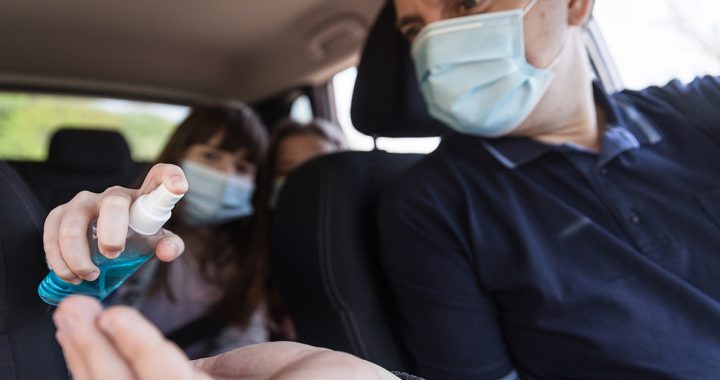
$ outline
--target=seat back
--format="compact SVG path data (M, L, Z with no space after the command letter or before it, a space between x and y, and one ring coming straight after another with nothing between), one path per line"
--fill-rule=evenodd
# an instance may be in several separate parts
M420 155L403 155L380 152L347 152L319 158L303 166L289 176L278 201L273 226L273 263L288 310L294 322L301 342L351 353L390 369L401 370L412 370L413 365L409 362L406 349L398 334L396 314L379 262L375 210L381 195L401 174L420 159Z
M320 158L305 165L290 175L279 198L274 218L273 241L273 254L275 269L289 313L295 323L300 341L352 353L389 369L412 371L414 366L399 332L397 314L380 264L376 209L381 195L423 156L395 154L376 151L372 152L349 152ZM448 132L446 127L429 116L418 87L409 53L410 47L397 30L393 3L387 0L368 36L358 71L352 105L353 124L360 132L377 137L436 137Z
M130 186L143 169L132 161L128 145L124 137L116 131L64 128L58 130L51 138L46 162L31 167L27 165L18 166L21 173L45 209L49 211L59 205L67 202L77 193L84 190L98 192L115 185Z
M50 308L42 302L37 294L37 287L48 271L44 257L42 240L43 214L29 189L7 164L0 162L0 379L6 380L23 379L68 379L67 372L61 351L54 338L55 330L51 318Z

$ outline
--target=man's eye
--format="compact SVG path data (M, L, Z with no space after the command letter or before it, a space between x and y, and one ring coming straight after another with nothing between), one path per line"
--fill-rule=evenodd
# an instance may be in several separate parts
M474 9L473 8L477 6L478 4L477 0L461 0L461 6L462 10L466 11L470 11Z
M422 30L422 26L418 25L414 25L403 29L402 33L405 38L409 41L412 42Z
M457 0L452 2L453 6L448 12L449 17L458 17L478 13L482 13L483 10L487 10L490 2L487 0Z

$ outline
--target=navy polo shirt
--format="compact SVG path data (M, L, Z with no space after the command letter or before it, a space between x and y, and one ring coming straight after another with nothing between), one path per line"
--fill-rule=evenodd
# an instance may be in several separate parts
M606 111L608 123L601 149L597 154L572 145L554 146L523 138L484 139L456 134L445 138L438 149L415 167L383 200L379 215L383 263L400 310L404 337L418 365L418 374L432 380L498 379L515 370L522 379L720 379L720 78L703 77L686 86L674 81L666 86L608 95L596 88L595 102Z

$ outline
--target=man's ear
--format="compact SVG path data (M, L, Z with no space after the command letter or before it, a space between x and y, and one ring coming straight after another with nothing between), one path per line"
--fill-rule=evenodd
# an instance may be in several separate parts
M594 0L570 0L568 6L568 24L575 26L584 25L588 20L592 12Z

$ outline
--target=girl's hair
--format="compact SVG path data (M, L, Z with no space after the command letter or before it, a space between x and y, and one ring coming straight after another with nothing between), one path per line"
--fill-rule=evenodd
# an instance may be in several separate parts
M277 167L277 155L281 144L288 138L295 136L315 136L333 145L339 150L344 150L346 146L345 139L340 129L328 121L321 119L315 119L306 124L300 123L291 119L285 119L276 125L271 135L270 144L266 161L259 173L257 181L258 185L254 203L255 215L253 220L252 233L253 238L250 248L252 255L269 259L272 249L271 244L270 225L272 221L270 206L270 198L273 187L274 177ZM294 333L283 329L287 326L284 322L286 314L279 292L276 279L271 269L266 276L266 311L271 334L274 338L284 340L292 340Z
M250 240L248 219L243 219L209 227L209 233L202 234L184 222L183 215L183 205L181 201L166 226L185 239L189 253L198 261L201 274L205 281L219 288L222 293L221 299L216 302L211 311L214 317L242 328L247 327L254 312L263 305L266 297L265 288L268 266L267 257L254 255L249 249ZM179 165L183 159L186 151L192 144L205 143L218 133L223 131L223 139L218 148L231 152L243 149L247 150L246 159L260 168L265 159L268 143L267 129L253 110L246 106L240 104L232 108L210 107L196 107L177 129L158 158L158 162ZM168 264L160 264L158 274L154 279L150 290L151 294L162 290L166 291L171 301L175 299L169 284Z

